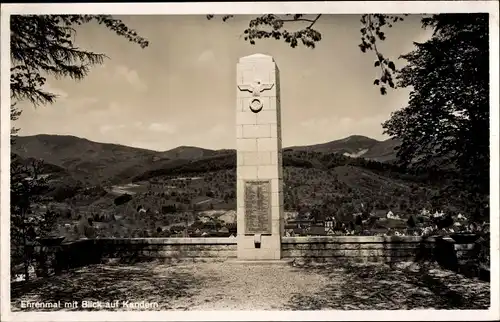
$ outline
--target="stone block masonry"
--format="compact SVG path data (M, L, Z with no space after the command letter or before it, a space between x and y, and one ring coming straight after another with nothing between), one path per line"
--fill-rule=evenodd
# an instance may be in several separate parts
M237 67L236 132L237 162L237 216L238 220L237 245L237 259L242 260L281 260L281 240L284 228L283 204L281 142L281 121L279 81L279 71L272 57L260 54L255 54L240 59Z
M239 240L235 238L101 238L99 239L86 239L65 243L59 246L47 247L45 252L54 254L56 259L53 263L41 262L36 265L58 265L56 271L99 263L109 260L119 260L124 262L157 259L163 262L201 262L224 261L238 258L237 246L241 246L245 249L252 249L254 242L254 238L247 238ZM384 237L362 236L311 236L309 237L284 237L280 239L281 259L292 260L299 262L330 262L385 263L405 261L411 261L421 257L426 251L431 258L436 245L434 238L424 239L417 237ZM279 245L270 243L262 243L261 249L273 249ZM273 225L271 234L278 234L278 225Z
M415 259L432 253L434 246L434 239L425 240L420 237L405 236L407 237L348 236L311 236L309 237L285 237L282 241L282 254L283 258L293 259L299 262L312 262L316 263L335 262L376 263L390 263L412 261Z

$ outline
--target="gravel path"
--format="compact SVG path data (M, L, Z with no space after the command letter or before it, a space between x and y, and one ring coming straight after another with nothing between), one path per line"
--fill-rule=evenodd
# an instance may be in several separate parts
M486 309L489 305L489 283L469 278L433 267L403 266L398 267L337 265L317 266L268 265L264 264L250 265L235 263L196 263L172 265L151 262L132 265L95 265L69 271L63 275L36 281L12 283L12 311L30 310L20 306L22 301L54 302L119 301L158 303L154 310L321 310L342 309L347 310L364 309ZM83 310L80 306L56 309L70 311ZM123 306L107 310L127 310L138 309ZM33 309L33 311L49 311L54 309ZM85 310L99 310L104 308L85 308Z
M189 308L191 310L274 310L281 309L285 301L293 294L301 294L309 295L319 291L323 286L334 281L323 275L295 269L287 265L267 265L263 264L249 265L229 263L209 263L201 265L179 267L175 269L183 269L191 271L197 277L210 276L210 279L205 279L202 287L190 300L189 304L180 302L173 304L175 309Z

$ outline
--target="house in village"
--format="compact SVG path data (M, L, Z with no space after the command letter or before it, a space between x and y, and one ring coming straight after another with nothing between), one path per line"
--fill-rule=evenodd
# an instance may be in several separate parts
M297 225L298 228L306 228L312 225L313 221L309 219L292 219L287 221L287 224L294 225L294 224Z
M289 237L293 237L295 236L295 232L298 228L298 226L297 224L293 224L287 223L284 228L285 232L285 236Z
M307 228L306 231L305 231L308 236L323 236L327 235L325 228L323 225L319 226L320 225L312 225Z
M306 236L306 228L301 228L296 225L290 225L285 227L289 229L285 229L285 236L291 237L302 236Z
M222 226L221 230L220 228L218 232L224 234L228 234L229 236L229 230L228 228L224 226L223 228Z
M329 234L333 234L334 230L336 226L336 222L334 217L327 217L325 220L323 227L324 226L325 233Z

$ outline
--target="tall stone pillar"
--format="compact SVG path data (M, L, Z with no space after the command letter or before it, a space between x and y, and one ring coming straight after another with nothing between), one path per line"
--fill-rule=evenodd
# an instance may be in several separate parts
M241 260L281 260L281 238L284 234L282 153L279 78L279 70L271 56L260 54L256 54L240 58L237 68L237 88L236 117L237 149L237 257Z

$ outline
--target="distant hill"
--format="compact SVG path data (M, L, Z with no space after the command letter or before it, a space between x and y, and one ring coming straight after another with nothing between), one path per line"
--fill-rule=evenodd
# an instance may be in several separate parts
M381 162L391 162L396 160L396 155L397 151L396 148L400 146L401 142L395 139L387 139L387 140L380 142L371 147L367 152L362 155L364 158Z
M285 149L287 150L321 152L322 153L336 153L351 157L361 157L381 162L395 161L396 157L396 151L393 149L400 144L397 140L390 139L382 142L368 137L358 135L354 135L343 139L331 141L326 143L304 146L295 146Z
M72 136L50 135L36 135L34 136L17 137L15 145L11 147L13 152L24 158L32 158L41 159L46 162L63 168L72 174L74 178L86 183L91 184L102 182L117 183L136 175L144 170L144 167L148 167L162 163L167 163L171 160L164 157L156 151L129 147L121 145L95 142L85 139Z
M216 155L217 151L201 148L189 146L182 146L163 152L159 153L162 157L170 159L186 159L188 160L201 158Z
M295 146L287 148L288 149L303 151L310 151L328 153L355 153L359 151L359 150L368 149L380 142L377 140L363 136L358 135L354 135L342 139L331 141L326 143L310 145L306 146Z
M149 150L129 147L121 145L95 142L82 138L66 135L55 135L42 134L31 136L17 136L16 143L13 147L13 151L23 157L33 157L45 160L47 162L65 167L72 164L71 160L76 159L83 159L91 161L113 158L117 160L121 160L127 158L132 154L136 156L155 156L157 152Z
M42 174L49 174L53 173L62 174L68 174L68 171L61 167L47 162L43 162L42 167L40 170ZM11 162L15 161L20 163L21 165L29 167L30 166L36 161L37 161L37 158L30 157L24 158L15 153L11 156Z
M34 158L44 160L46 163L60 168L85 185L106 184L117 184L168 173L192 171L196 172L230 168L236 165L235 150L228 149L218 150L213 150L189 146L183 146L161 152L107 143L100 143L73 136L40 134L33 136L19 136L11 150L24 159ZM337 154L349 157L360 157L377 161L392 161L396 158L394 148L398 144L393 139L381 142L367 137L354 135L344 139L308 146L296 146L285 149L285 165L294 165L298 162L302 165L310 163L312 167L321 167L322 163L313 158L308 160L299 160L292 156L291 152L315 152L323 154Z

